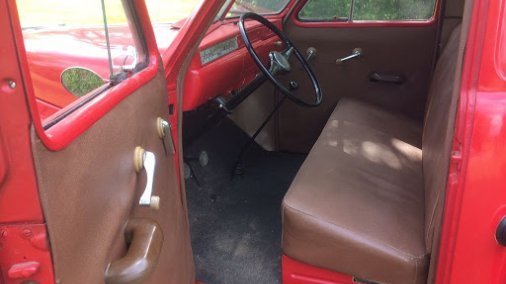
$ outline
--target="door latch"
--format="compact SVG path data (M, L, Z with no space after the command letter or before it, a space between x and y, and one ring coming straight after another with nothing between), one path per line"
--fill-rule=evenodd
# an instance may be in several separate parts
M163 140L164 149L166 154L175 154L175 149L171 133L171 128L170 123L163 119L159 117L157 120L157 129L159 137Z
M313 47L309 47L306 51L306 61L308 62L316 57L317 53L317 49Z
M351 54L342 58L336 60L336 64L338 64L338 65L355 58L361 57L363 53L362 49L360 48L356 48L354 49L353 49Z
M144 206L148 206L158 211L160 202L160 196L152 195L153 189L153 184L156 160L154 153L147 151L140 147L136 147L134 157L134 163L136 171L139 173L144 169L146 173L146 186L141 196L139 201L139 205Z

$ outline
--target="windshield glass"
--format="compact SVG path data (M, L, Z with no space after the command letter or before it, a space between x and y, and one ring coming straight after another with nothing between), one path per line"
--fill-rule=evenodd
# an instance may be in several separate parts
M268 14L276 14L280 12L285 8L289 1L290 0L236 0L229 11L226 16L228 18L234 17L238 17L244 13L248 12L252 12L265 15Z

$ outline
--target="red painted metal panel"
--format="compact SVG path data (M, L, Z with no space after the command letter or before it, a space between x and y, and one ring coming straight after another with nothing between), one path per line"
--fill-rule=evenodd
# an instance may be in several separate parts
M0 129L0 223L29 222L42 222L43 218L36 185L35 174L32 164L31 146L29 132L31 122L24 94L23 78L19 72L16 48L13 40L6 0L1 0L0 5L0 32L3 38L0 44L0 53L3 57L0 61L0 119L1 123ZM15 88L9 87L9 80L16 84Z
M59 111L61 109L58 107L38 99L36 101L39 112L43 120L50 117Z
M504 20L506 0L490 1L475 1L466 50L458 118L454 142L454 151L450 170L436 283L506 283L506 249L498 244L495 238L495 233L498 223L506 214L506 151L504 146L506 139L506 78L503 74L505 61L499 60L504 54L504 39L506 32Z
M0 276L4 277L0 279L0 283L9 284L17 284L23 281L36 281L36 283L54 283L52 262L50 254L45 224L17 224L15 225L0 225Z
M10 22L9 3L5 0L0 0L0 33L3 37L0 43L0 53L3 57L0 61L0 119L2 123L0 127L0 283L10 284L19 283L23 280L32 280L41 283L54 283L51 255L47 245L46 231L36 185L35 174L32 162L31 146L29 133L31 121L25 95L25 89L19 67L18 56Z
M282 283L285 284L356 284L352 276L341 274L333 271L327 270L306 264L293 259L283 254L282 259Z

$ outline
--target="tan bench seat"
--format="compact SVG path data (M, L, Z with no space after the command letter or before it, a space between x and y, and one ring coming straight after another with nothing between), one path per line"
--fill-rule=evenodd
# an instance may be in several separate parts
M305 263L381 283L426 283L429 264L436 205L444 188L446 159L442 156L444 145L448 144L440 124L447 121L459 43L460 31L459 27L454 32L437 65L429 96L430 101L424 125L405 116L391 113L376 106L350 99L341 99L298 173L284 199L282 207L283 225L283 253Z
M427 262L424 243L424 198L422 168L421 125L408 118L388 113L376 107L352 100L345 99L340 101L285 197L283 205L284 226L283 247L286 254L317 266L358 275L365 275L355 270L360 267L370 269L373 276L382 275L381 279L405 279L417 274L426 273Z

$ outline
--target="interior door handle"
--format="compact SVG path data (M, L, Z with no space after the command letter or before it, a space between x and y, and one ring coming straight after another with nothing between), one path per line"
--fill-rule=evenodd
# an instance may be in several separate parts
M161 228L156 222L149 219L141 218L130 219L125 229L126 239L130 244L126 255L121 259L111 262L108 267L105 274L105 283L110 284L128 284L139 283L146 279L155 268L158 260L163 242L163 234Z
M405 76L398 74L384 74L376 72L370 75L370 81L375 82L388 83L397 84L401 84L405 82Z
M353 49L351 54L342 58L336 60L336 64L341 64L345 62L346 61L362 56L362 49L360 48L357 48Z

